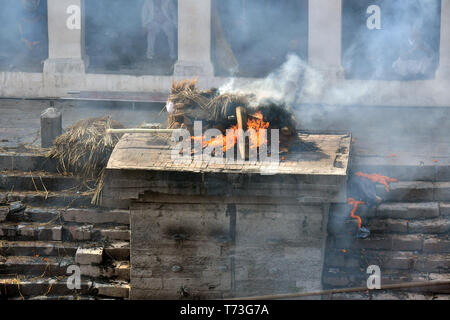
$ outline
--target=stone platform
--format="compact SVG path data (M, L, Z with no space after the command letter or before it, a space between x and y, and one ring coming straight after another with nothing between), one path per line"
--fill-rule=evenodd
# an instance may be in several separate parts
M127 134L122 137L111 156L106 173L102 200L106 202L129 201L131 215L131 299L218 298L317 290L321 289L324 248L327 231L327 221L330 204L345 202L347 174L351 135L299 134L305 148L287 154L276 171L268 175L262 162L248 162L237 164L221 164L204 161L193 161L189 163L178 163L171 159L171 145L167 139L156 138L145 134Z

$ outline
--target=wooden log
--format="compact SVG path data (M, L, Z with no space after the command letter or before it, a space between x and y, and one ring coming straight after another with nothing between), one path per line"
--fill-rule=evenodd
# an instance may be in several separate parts
M57 109L53 108L48 108L42 112L40 117L41 127L41 146L44 148L48 148L52 146L54 141L58 136L62 134L62 114Z
M178 129L149 129L137 128L134 128L130 129L108 129L107 128L106 133L111 134L116 134L135 133L172 133L176 131Z
M244 134L247 129L247 113L245 108L243 107L237 107L236 109L236 113L238 128L238 144L239 150L241 157L241 159L245 160L248 159L248 152L247 150L245 140L246 142L245 136Z

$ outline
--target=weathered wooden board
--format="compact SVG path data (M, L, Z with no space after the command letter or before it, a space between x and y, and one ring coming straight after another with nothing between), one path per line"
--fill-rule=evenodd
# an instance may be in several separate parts
M214 159L198 161L193 159L188 163L178 163L171 158L171 146L169 136L160 135L156 138L149 134L125 134L115 148L110 158L107 169L112 170L136 170L169 171L203 173L212 172L235 173L260 173L264 166L270 166L266 163L246 161L232 164L222 163L214 163ZM276 174L298 174L327 175L346 176L350 149L350 135L338 135L300 134L299 136L303 143L314 147L313 151L293 152L283 155L285 159L281 161Z

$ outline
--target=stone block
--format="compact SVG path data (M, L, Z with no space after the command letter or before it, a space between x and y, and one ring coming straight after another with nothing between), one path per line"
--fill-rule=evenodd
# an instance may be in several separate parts
M449 253L450 251L450 240L441 239L435 238L424 239L423 249L425 253Z
M7 219L7 217L9 213L9 207L3 206L1 207L0 208L0 223L6 221Z
M425 203L384 203L379 206L377 210L377 217L381 217L399 219L415 219L430 218L434 218L439 216L439 204L436 202L427 202Z
M103 248L101 247L99 248L78 248L76 253L75 262L81 265L95 264L99 264L102 262L103 258Z

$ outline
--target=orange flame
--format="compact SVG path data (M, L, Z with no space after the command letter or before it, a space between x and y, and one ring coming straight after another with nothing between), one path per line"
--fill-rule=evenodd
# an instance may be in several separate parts
M250 147L252 149L259 147L263 144L267 143L267 137L260 137L260 129L268 129L271 123L263 121L263 116L261 112L258 112L250 117L247 122L247 127L249 131L249 135ZM209 140L205 140L205 136L199 137L190 137L195 141L202 141L202 148L205 148L209 146L216 147L223 146L223 153L235 146L237 142L237 133L238 127L235 125L227 130L232 130L232 134L227 145L227 135L220 135Z
M249 135L250 145L250 149L254 149L261 146L262 144L266 144L267 142L267 136L262 138L260 134L259 134L261 129L268 129L270 124L271 123L263 121L263 116L261 112L257 112L254 117L254 119L248 119L247 123L247 127L250 131L249 130L250 136Z

